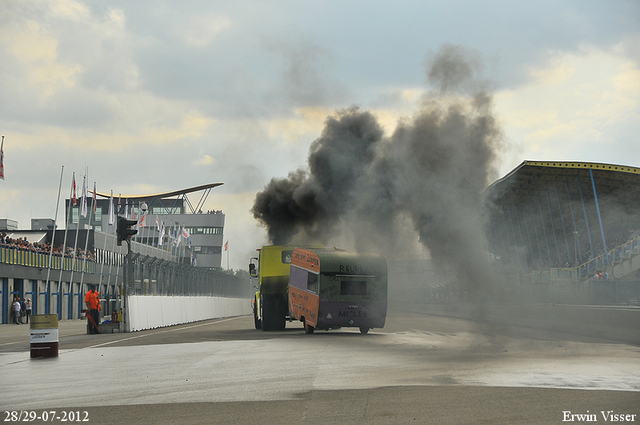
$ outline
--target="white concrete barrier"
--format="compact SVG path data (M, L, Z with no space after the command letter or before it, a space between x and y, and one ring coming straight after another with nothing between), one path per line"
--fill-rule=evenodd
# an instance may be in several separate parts
M137 331L193 322L215 318L230 317L251 314L251 304L249 299L243 298L205 297L171 296L141 296L128 296L130 331Z

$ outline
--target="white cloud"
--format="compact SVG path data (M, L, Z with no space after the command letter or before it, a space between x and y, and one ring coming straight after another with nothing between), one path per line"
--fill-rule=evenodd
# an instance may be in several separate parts
M214 13L209 13L202 15L199 14L186 16L175 28L175 35L183 40L185 44L191 47L204 48L208 46L223 32L232 28L232 19L222 14Z
M268 120L262 120L261 123L265 128L270 139L281 141L283 145L290 145L301 141L304 143L310 142L310 137L317 137L324 126L324 120L334 111L321 107L304 107L295 109L293 116Z
M48 30L35 20L30 20L14 21L0 29L0 44L7 54L11 55L15 61L16 70L20 75L14 74L16 81L21 80L20 84L31 91L38 91L42 98L49 97L62 88L67 88L75 86L78 76L82 69L79 65L60 63L58 56L58 40Z
M205 154L193 162L197 165L209 165L213 164L217 162L215 159L207 154Z
M637 125L637 119L640 112L640 71L636 65L618 53L584 46L579 53L555 52L545 66L532 69L530 82L514 90L502 91L496 95L496 109L504 125L507 136L518 148L519 160L511 162L507 168L524 159L605 161L611 162L632 160L640 164L640 157L637 153L623 158L613 155L625 146L632 152L638 140L627 146L628 141L621 137L630 125Z

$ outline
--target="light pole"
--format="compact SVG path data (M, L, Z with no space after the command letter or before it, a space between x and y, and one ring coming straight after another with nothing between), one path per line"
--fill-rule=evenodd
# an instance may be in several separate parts
M575 255L575 264L576 268L577 268L579 264L578 253L579 235L579 232L577 230L573 232L574 234Z

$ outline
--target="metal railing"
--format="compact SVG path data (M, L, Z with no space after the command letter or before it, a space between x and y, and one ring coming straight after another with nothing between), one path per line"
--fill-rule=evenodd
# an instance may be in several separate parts
M546 270L532 271L529 277L532 282L567 281L577 281L592 277L598 271L603 271L607 265L614 266L636 255L640 255L640 236L608 251L608 262L604 253L576 267L562 268L553 268Z
M17 247L0 246L0 263L25 266L29 267L48 268L50 259L51 259L51 270L73 271L89 273L96 273L96 261L69 257L63 257L59 254L50 255L49 253L28 250Z
M130 272L127 284L129 289L129 295L158 295L181 296L212 296L246 298L250 298L250 291L248 280L229 272L192 266L188 264L171 261L137 253L130 253L125 260L125 267L129 267Z

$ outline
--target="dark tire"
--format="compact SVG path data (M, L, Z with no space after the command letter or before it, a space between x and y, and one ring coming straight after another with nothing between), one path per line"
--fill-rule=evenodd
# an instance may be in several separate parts
M274 299L272 294L261 294L262 320L262 331L270 331L274 330L274 318L275 314L274 307Z
M367 327L360 327L359 329L361 333L362 334L366 334L368 333L370 329Z
M254 297L253 313L254 317L254 323L255 329L259 329L258 330L262 329L262 323L261 319L258 318L257 303L257 298Z
M273 294L274 308L273 330L284 330L286 326L286 317L288 309L287 300L284 295L280 294Z
M307 324L303 317L303 321L304 329L306 334L313 334L315 329L313 326Z

